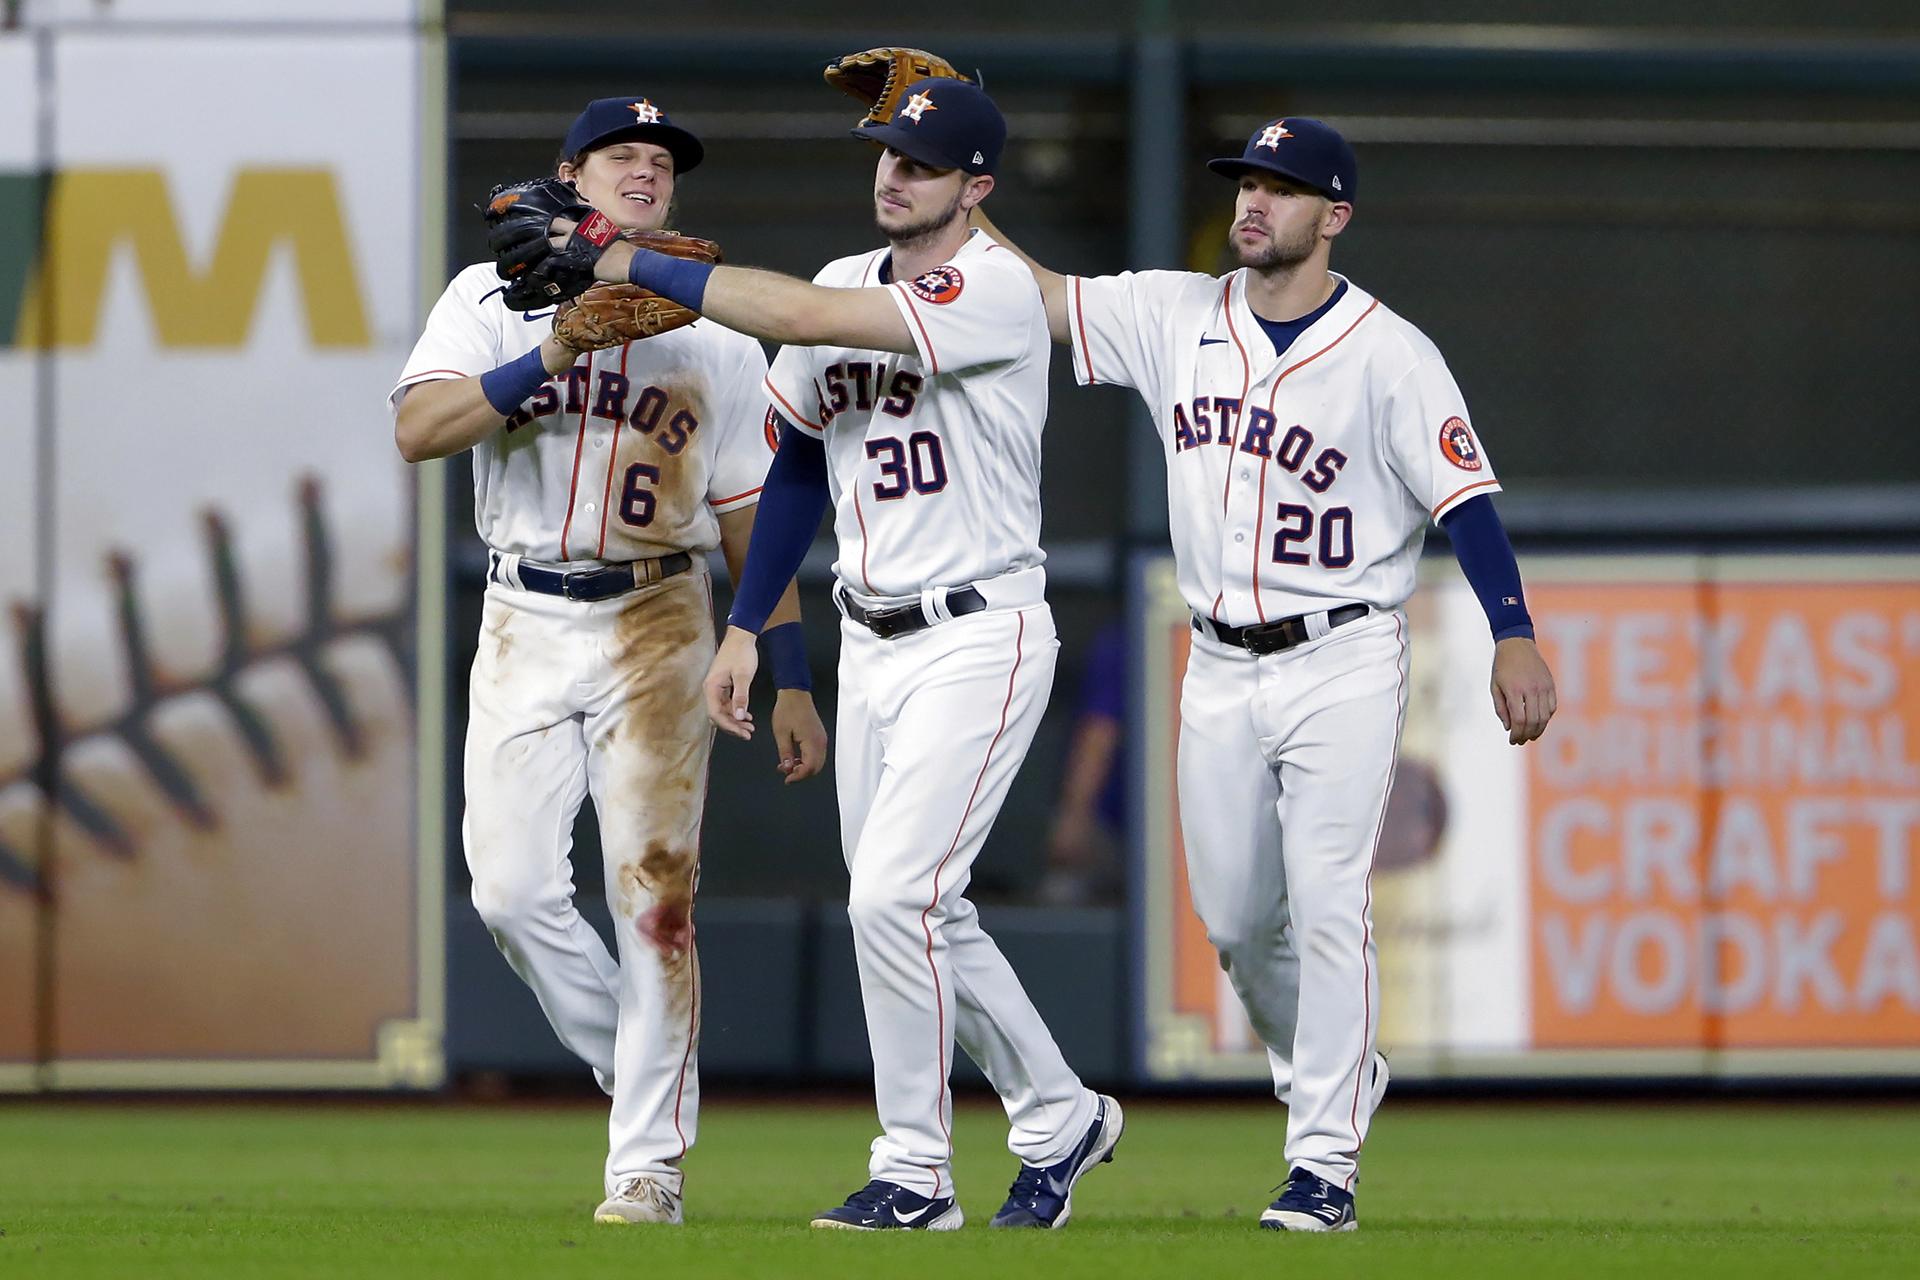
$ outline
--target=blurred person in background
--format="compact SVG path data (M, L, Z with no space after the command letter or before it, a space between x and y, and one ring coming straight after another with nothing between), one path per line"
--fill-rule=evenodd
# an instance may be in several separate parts
M1098 630L1087 651L1076 716L1047 845L1047 864L1036 894L1041 902L1055 906L1111 905L1123 899L1128 841L1128 744L1125 737L1128 669L1128 623L1114 619Z

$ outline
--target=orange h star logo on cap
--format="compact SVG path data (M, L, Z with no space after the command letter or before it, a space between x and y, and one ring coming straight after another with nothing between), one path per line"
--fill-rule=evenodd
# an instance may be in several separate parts
M1255 146L1277 150L1277 143L1283 139L1290 138L1294 136L1286 129L1283 122L1278 122L1265 128Z
M926 111L937 110L929 94L923 93L915 93L909 99L907 103L900 111L901 116L918 123Z
M661 111L648 100L644 98L638 102L630 104L630 108L636 113L638 123L655 123L660 121Z

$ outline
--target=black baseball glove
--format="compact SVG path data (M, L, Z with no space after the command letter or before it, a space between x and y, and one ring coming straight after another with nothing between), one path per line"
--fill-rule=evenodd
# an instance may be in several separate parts
M502 297L509 309L525 312L569 301L596 284L593 267L619 233L613 222L583 201L573 185L552 177L495 186L483 208L489 228L488 241L500 278L507 282ZM549 241L553 222L560 217L577 224L564 246L556 250Z

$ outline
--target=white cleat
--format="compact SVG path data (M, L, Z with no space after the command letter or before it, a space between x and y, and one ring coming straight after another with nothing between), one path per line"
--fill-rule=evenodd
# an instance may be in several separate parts
M595 1210L594 1221L603 1224L624 1225L649 1223L678 1225L683 1222L682 1201L680 1195L668 1189L655 1178L641 1176L627 1179Z

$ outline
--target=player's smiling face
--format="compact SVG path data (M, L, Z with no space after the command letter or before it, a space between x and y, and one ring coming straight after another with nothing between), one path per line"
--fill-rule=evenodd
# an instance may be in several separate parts
M993 188L991 177L969 175L962 170L934 168L889 147L884 149L878 162L874 193L876 226L893 242L916 239L936 232L963 217Z
M1352 206L1333 202L1309 186L1275 174L1251 171L1240 178L1234 221L1228 240L1241 265L1261 270L1290 268L1306 261L1347 222Z
M589 152L577 167L562 163L557 176L573 181L584 199L624 230L656 230L663 226L669 217L675 182L673 155L661 146L641 141L622 141Z

